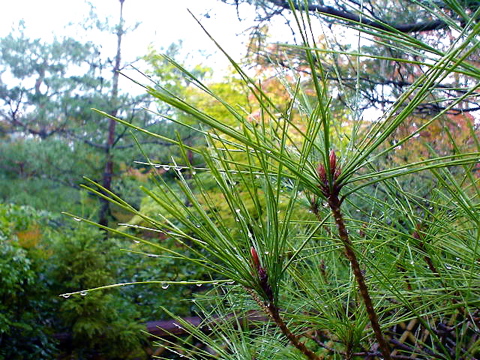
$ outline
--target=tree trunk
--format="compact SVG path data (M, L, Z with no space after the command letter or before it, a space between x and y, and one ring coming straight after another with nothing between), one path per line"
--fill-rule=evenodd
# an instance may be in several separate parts
M125 0L119 0L120 4L120 16L116 34L117 36L117 49L113 71L113 77L111 99L111 104L112 108L111 115L116 117L118 112L118 85L121 62L121 43L124 32L123 25L123 4ZM102 186L107 190L111 191L111 187L113 174L114 158L112 150L113 150L115 143L115 134L116 122L109 118L109 123L106 148L106 156L105 165L102 182ZM107 226L110 213L110 205L109 201L102 198L101 201L101 206L99 214L99 224L102 225Z

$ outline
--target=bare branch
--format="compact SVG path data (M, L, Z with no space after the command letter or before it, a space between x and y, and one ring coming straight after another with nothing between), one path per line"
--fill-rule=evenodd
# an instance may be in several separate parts
M305 10L322 15L333 17L343 20L349 23L364 25L381 30L390 32L397 31L404 33L411 33L444 29L448 27L448 24L440 20L427 21L409 24L403 24L399 25L381 21L372 21L366 16L360 16L348 11L335 9L331 6L326 6L309 4L307 7L301 6L294 2L295 9L300 11ZM273 4L284 9L290 9L289 1L281 0L270 0Z

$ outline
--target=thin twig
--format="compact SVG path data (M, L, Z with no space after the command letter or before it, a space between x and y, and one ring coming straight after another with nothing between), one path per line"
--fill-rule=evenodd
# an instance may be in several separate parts
M342 199L340 200L339 195L342 185L337 180L342 170L337 165L336 153L332 149L329 155L329 162L327 167L320 164L317 170L320 182L319 187L326 198L333 215L338 231L338 235L344 246L345 254L349 261L358 285L359 291L363 299L370 322L384 359L388 360L392 359L389 346L384 337L378 321L378 317L373 305L367 286L351 241L347 231L341 210Z
M340 238L345 248L345 254L350 262L352 270L356 279L360 293L364 302L371 325L374 332L380 348L383 355L386 360L390 360L391 359L389 347L383 335L378 321L378 317L375 310L361 269L346 228L340 208L340 201L337 194L333 193L328 198L328 203L332 211L336 223Z
M312 350L308 349L304 343L299 340L299 336L293 334L281 317L278 307L272 302L265 304L259 297L253 289L246 288L246 290L252 297L262 309L273 321L287 338L293 346L300 350L308 359L313 360L320 360L320 357L315 354Z

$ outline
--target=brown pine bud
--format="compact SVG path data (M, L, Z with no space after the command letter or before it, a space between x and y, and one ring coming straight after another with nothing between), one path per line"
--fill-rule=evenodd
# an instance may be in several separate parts
M341 169L339 168L338 167L335 171L334 176L334 180L335 180L339 177L341 173Z
M255 248L251 246L250 252L251 252L253 267L254 265L259 282L261 288L270 302L273 302L273 292L268 280L268 275L266 269L261 266L258 254Z
M260 262L257 251L256 251L254 247L251 247L250 252L251 252L252 260L254 266L258 273L261 267Z
M273 302L273 292L268 280L268 275L266 271L263 267L258 268L258 273L260 285L265 294L270 302Z
M326 184L327 183L327 179L326 172L325 168L323 164L320 164L317 168L317 173L319 177L320 181L322 184Z
M335 174L336 168L336 155L334 150L333 149L330 151L329 158L330 172L333 176Z

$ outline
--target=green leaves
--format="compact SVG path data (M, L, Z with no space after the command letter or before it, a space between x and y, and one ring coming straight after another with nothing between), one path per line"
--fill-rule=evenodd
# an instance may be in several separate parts
M471 63L478 49L479 24L470 20L449 48L435 48L425 39L406 35L394 29L373 29L359 22L358 29L380 44L395 43L395 51L408 50L400 57L385 54L371 56L381 62L412 66L408 85L380 119L361 118L354 110L335 117L331 110L337 99L328 94L332 70L318 60L325 51L341 57L349 52L319 49L310 30L311 20L307 12L295 12L295 19L301 31L310 80L295 74L283 73L282 87L274 90L288 94L288 100L279 105L260 81L253 80L229 57L244 86L248 106L230 103L224 86L220 92L170 57L162 59L196 87L194 92L177 92L167 83L145 88L151 96L175 110L160 116L167 121L183 126L203 137L202 146L195 146L178 136L167 136L100 112L134 130L177 147L179 156L164 162L144 153L143 165L151 167L152 182L141 188L148 200L138 209L93 181L85 188L135 215L135 220L118 228L102 228L154 247L159 256L184 260L208 270L212 279L155 279L150 282L167 285L216 284L214 305L223 311L247 310L254 302L272 321L261 325L264 336L250 333L248 329L220 322L211 337L182 322L197 337L210 344L220 357L231 357L215 343L215 338L232 340L231 350L238 359L256 354L256 349L267 348L270 355L282 351L314 359L318 356L347 358L359 353L369 357L379 343L386 358L391 349L404 356L435 356L447 359L457 358L462 351L475 357L475 324L471 321L478 306L479 211L477 164L480 157L475 117L452 113L478 91L479 70ZM381 341L386 333L399 342L398 326L413 319L424 336L421 347L414 341L410 348L399 347L392 349ZM455 97L437 98L446 81L458 77L466 79ZM162 234L162 241L149 241L127 231L128 227ZM463 327L447 345L439 334L443 325L455 328L461 323ZM469 129L470 135L456 138L452 124L459 119L453 115L461 116L463 129ZM419 115L419 108L443 104L436 112ZM280 333L298 350L285 350ZM133 281L101 286L93 290L127 285ZM358 62L363 54L360 48L352 54ZM177 247L165 246L165 239L176 242ZM232 291L244 296L230 297ZM223 111L211 111L217 105Z

